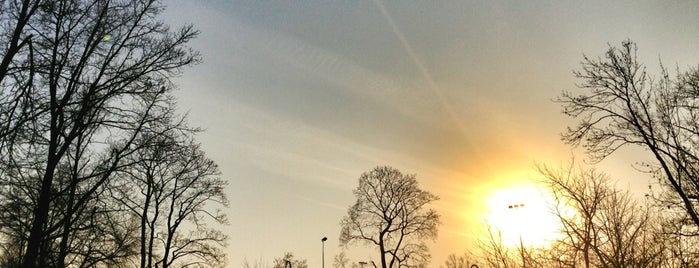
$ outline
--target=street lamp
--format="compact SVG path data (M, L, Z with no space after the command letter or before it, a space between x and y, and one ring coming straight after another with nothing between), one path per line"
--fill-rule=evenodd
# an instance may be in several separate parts
M327 237L323 237L321 240L322 244L322 268L324 268L324 242L327 241Z
M520 247L520 251L522 259L522 266L526 268L525 254L524 249L525 251L524 246L522 238L522 232L521 228L518 228L519 237ZM510 205L509 204L508 209L520 209L524 208L525 204L523 203L519 203L521 204L516 204Z

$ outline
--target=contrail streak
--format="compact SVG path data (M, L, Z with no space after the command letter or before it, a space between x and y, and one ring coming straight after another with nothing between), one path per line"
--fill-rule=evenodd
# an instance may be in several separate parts
M414 63L422 76L427 82L430 89L437 97L441 105L445 108L452 120L459 128L462 132L467 133L467 130L465 126L460 120L453 108L446 100L444 95L422 62L407 41L405 37L387 11L381 0L375 0L375 2L383 16L387 21L395 35L397 36L403 47Z

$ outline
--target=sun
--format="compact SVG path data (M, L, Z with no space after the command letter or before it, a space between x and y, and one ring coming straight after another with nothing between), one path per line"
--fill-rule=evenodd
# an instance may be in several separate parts
M513 247L525 246L538 247L547 247L551 242L559 237L560 224L558 218L548 210L552 200L549 194L529 184L514 187L494 190L486 200L488 210L485 218L491 232L498 234L502 240L503 245Z

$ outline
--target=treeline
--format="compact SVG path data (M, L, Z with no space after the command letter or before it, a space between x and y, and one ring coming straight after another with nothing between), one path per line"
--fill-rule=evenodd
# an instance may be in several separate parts
M226 217L215 207L228 205L223 190L225 185L214 162L207 158L194 138L199 130L187 125L185 118L176 112L172 79L185 67L199 61L199 55L186 46L198 33L189 25L175 30L157 19L164 7L160 1L144 0L80 1L14 0L0 2L0 148L0 267L178 267L184 264L204 266L221 266L225 257L222 251L226 236L205 223L226 223Z

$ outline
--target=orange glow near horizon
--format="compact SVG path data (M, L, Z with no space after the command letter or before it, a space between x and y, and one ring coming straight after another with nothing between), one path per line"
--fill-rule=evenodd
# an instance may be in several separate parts
M559 232L559 220L549 211L549 205L553 199L547 193L537 188L530 184L523 184L507 188L503 188L495 190L486 199L486 204L488 208L485 216L486 222L489 226L490 231L497 235L499 233L503 245L510 247L518 247L522 244L529 247L545 247L558 237Z

